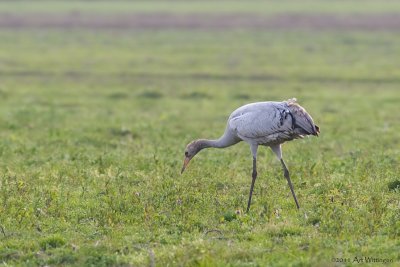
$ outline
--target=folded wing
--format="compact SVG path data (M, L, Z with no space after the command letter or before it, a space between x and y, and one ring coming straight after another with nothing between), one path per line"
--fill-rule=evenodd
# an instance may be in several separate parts
M229 119L229 127L241 138L246 141L255 142L259 144L270 144L281 141L289 140L293 139L292 117L289 110L282 105L277 104L274 102L267 102L263 103L258 103L255 105L246 107L241 110L240 109L234 112Z

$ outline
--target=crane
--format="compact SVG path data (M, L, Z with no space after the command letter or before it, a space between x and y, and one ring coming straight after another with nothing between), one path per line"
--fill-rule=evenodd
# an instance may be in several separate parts
M306 111L303 107L298 104L296 99L293 98L288 100L280 102L271 101L251 103L240 107L231 113L228 119L227 125L224 133L218 140L198 139L191 142L186 146L183 166L181 170L181 174L183 173L192 158L201 150L207 148L223 148L228 147L243 141L247 142L250 146L253 159L252 179L246 212L249 212L254 186L257 176L257 154L258 146L269 146L275 154L282 164L284 175L287 181L298 210L300 207L294 191L290 176L289 171L282 157L281 143L295 139L302 138L307 135L319 136L320 130L318 126L314 124L312 117Z

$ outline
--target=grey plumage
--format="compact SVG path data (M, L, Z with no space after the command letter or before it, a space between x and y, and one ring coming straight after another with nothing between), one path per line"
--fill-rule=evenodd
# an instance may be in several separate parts
M301 106L296 103L294 99L282 102L261 102L249 104L241 107L234 111L230 116L228 120L229 127L227 130L233 132L242 140L251 144L264 145L271 145L278 144L295 139L304 137L304 135L317 135L318 131L311 117Z
M235 144L241 141L245 141L250 145L253 157L253 165L252 182L247 209L249 211L255 179L257 177L256 164L258 145L269 146L281 162L284 170L284 175L287 179L298 209L299 207L290 179L289 173L282 157L281 144L294 139L302 138L307 135L313 135L318 136L319 131L319 127L315 125L312 118L306 111L306 110L297 103L296 99L290 99L282 102L260 102L248 104L236 109L229 117L224 135L220 138L216 140L199 139L188 144L185 150L185 158L182 173L191 159L201 150L209 147L224 148Z

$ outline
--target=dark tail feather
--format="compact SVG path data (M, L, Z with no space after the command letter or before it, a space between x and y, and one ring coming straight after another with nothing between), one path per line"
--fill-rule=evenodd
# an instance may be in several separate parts
M314 135L318 136L320 132L320 128L316 125L314 125L316 130L315 134Z

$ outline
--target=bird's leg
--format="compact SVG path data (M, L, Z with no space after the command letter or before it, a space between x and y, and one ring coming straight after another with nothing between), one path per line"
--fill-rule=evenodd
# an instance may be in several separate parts
M284 161L282 157L281 145L279 144L275 145L272 145L270 146L273 151L276 155L280 161L283 167L284 175L287 180L288 183L294 199L297 207L299 209L300 207L297 200L290 178L289 172Z
M280 160L282 164L284 172L284 175L287 180L288 183L294 199L297 207L299 209L300 207L297 200L293 187L292 183L291 182L289 172L283 159L282 157Z
M248 204L246 212L248 213L250 208L252 196L253 191L256 178L257 178L257 170L256 166L257 156L258 145L251 144L251 149L253 157L253 166L252 177L252 181L249 196Z
M256 163L256 159L257 158L253 157L253 165L252 180L249 196L247 208L246 212L248 213L250 208L252 196L253 189L254 187L255 181L257 177Z

